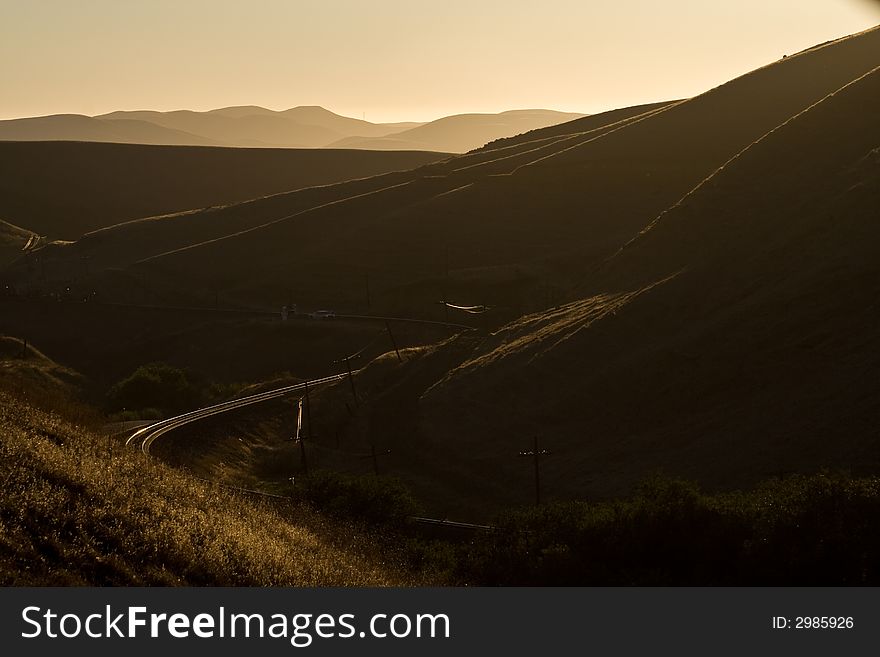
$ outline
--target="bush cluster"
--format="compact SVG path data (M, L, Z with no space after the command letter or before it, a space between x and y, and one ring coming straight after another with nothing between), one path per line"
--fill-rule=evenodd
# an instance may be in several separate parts
M405 485L397 479L390 477L366 476L353 476L327 471L317 471L306 476L298 477L294 489L295 497L304 500L323 513L338 518L345 518L364 523L393 526L401 526L409 516L416 515L421 511L419 506Z
M107 394L107 403L109 412L117 412L125 410L129 415L133 411L149 411L152 415L159 414L167 415L190 410L213 402L232 391L219 385L205 380L187 371L165 363L151 363L137 368L133 373L110 388ZM143 419L139 416L133 419Z
M694 483L658 478L645 483L630 499L595 503L579 502L556 504L513 512L501 518L496 531L476 541L459 559L458 574L462 579L488 585L870 585L880 584L880 478L854 479L841 475L812 475L769 481L748 492L704 495Z

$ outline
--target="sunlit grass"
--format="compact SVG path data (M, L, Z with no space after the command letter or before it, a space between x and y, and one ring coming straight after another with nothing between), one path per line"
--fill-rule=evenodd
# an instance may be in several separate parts
M369 586L402 585L413 583L411 578L367 538L352 535L351 527L327 521L304 509L272 506L190 477L113 442L101 434L51 412L33 407L10 392L0 390L0 480L4 494L0 503L0 583L7 585L230 585Z

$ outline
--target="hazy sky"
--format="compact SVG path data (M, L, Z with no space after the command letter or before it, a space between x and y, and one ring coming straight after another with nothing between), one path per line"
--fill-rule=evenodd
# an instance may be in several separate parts
M56 113L96 114L118 109L205 109L238 104L257 104L276 109L317 104L342 114L378 121L427 120L451 113L540 107L587 112L648 101L693 95L788 53L880 23L880 4L862 0L624 0L433 0L0 0L0 119Z

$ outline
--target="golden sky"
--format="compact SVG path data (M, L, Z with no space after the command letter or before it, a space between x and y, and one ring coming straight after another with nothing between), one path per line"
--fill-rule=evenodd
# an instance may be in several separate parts
M374 121L429 120L447 114L539 107L588 113L643 102L694 95L745 72L803 48L880 23L880 4L862 0L739 0L731 3L706 0L434 0L59 0L0 0L0 119L59 113L97 114L119 109L206 109L239 104L255 104L279 110L298 105L321 105L338 113Z

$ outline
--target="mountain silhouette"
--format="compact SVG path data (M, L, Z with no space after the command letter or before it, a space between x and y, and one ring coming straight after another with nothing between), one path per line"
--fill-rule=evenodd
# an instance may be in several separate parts
M216 140L133 117L117 121L106 121L96 118L72 114L62 114L50 116L0 121L0 141L46 141L63 140L170 145L220 145Z
M60 115L0 121L0 141L64 140L175 145L206 145L244 147L323 148L350 148L384 150L432 150L440 152L459 152L480 146L499 137L508 137L534 128L562 122L580 115L535 110L507 112L497 115L463 115L435 121L427 125L415 122L377 123L342 116L318 106L301 106L282 111L275 111L257 106L235 106L200 112L185 110L164 112L147 110L117 111L93 117L74 115Z
M582 114L556 112L548 110L515 110L494 114L465 114L446 117L419 126L369 139L350 137L337 142L333 146L344 148L387 150L432 150L461 153L478 148L491 141L570 121L583 116Z

